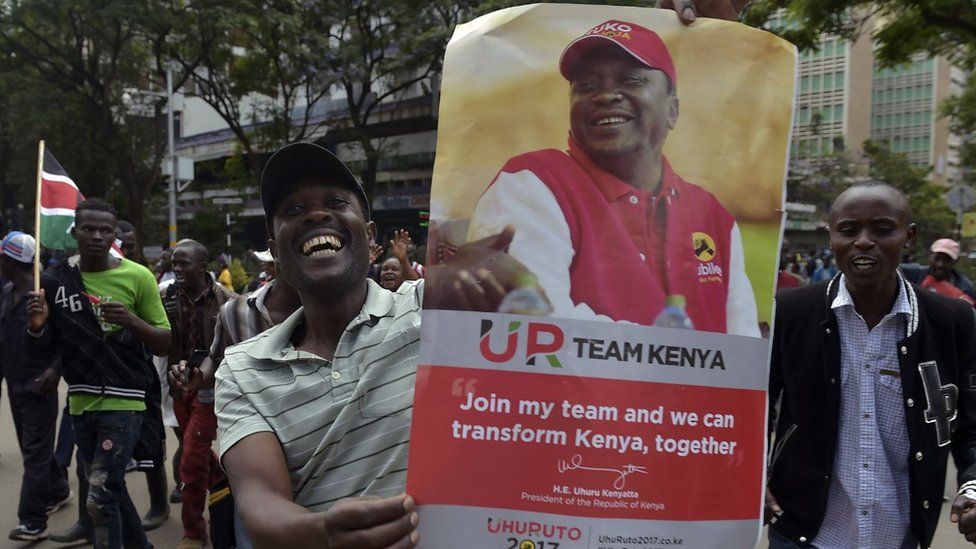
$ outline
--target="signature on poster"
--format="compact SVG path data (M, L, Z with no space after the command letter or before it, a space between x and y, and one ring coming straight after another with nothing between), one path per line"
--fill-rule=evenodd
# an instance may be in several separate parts
M583 465L583 457L579 454L575 454L568 461L561 459L557 462L557 469L560 474L565 473L568 471L578 470L613 473L617 475L613 483L614 489L621 490L626 486L626 480L629 475L636 473L645 475L647 474L646 467L638 466L629 463L618 469L616 468L592 467Z

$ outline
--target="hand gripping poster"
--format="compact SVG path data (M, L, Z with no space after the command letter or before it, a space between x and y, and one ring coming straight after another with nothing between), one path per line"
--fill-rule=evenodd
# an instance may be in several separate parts
M445 56L427 262L455 266L456 284L428 283L412 427L407 489L419 505L421 546L526 549L709 547L754 547L761 526L765 444L768 333L782 224L783 192L792 119L796 56L793 46L765 32L730 22L704 19L684 27L673 12L653 9L550 4L518 7L492 13L457 28Z

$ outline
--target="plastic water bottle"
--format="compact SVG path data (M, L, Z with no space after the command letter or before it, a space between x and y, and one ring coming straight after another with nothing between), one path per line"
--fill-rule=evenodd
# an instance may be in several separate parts
M666 305L655 321L654 326L670 328L685 329L694 330L692 321L685 311L686 301L683 295L672 294L667 296L665 301Z
M518 281L519 287L507 294L499 305L498 312L539 316L546 316L553 312L551 304L545 296L539 289L535 277L531 275L524 275Z

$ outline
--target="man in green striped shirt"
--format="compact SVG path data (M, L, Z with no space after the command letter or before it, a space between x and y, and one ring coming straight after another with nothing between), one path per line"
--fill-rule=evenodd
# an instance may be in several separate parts
M219 452L246 528L256 546L325 547L410 547L418 543L417 518L412 499L404 493L414 384L420 336L420 312L425 282L407 281L394 294L368 279L369 247L375 236L365 192L345 165L325 149L309 143L295 143L280 150L269 160L262 177L262 198L279 276L298 292L303 306L280 324L226 351L215 378ZM511 237L510 232L472 254L468 271L456 266L435 266L429 272L430 297L493 308L515 284L497 280L488 271L474 267L488 265L516 274L525 268L500 251Z

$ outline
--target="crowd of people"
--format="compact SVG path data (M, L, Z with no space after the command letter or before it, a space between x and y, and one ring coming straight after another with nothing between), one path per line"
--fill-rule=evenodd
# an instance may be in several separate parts
M74 232L79 248L54 256L44 274L46 305L37 324L27 321L27 293L33 289L34 236L12 230L2 241L0 313L4 329L2 341L12 351L2 362L16 430L23 454L24 470L18 527L8 536L17 541L35 541L45 538L47 517L72 501L67 472L74 444L78 446L77 477L81 502L77 522L65 531L50 534L51 540L68 543L85 540L111 546L134 539L143 546L145 538L135 532L156 529L170 517L170 503L180 503L185 537L179 548L204 547L210 534L204 515L208 496L215 486L227 483L210 448L216 436L213 376L224 350L279 323L299 306L297 294L277 279L276 261L268 249L251 253L261 270L235 294L227 255L221 254L211 263L208 248L193 239L185 239L160 255L151 271L132 260L138 240L132 224L118 218L113 206L96 198L78 205ZM417 260L417 248L406 230L396 229L387 248L375 242L370 247L370 278L385 289L395 293L404 281L421 279L426 269ZM97 336L92 325L71 334L62 332L61 315L86 317L88 304L106 338L104 353L123 355L127 365L96 355L82 367L86 377L64 372L62 354L75 355L78 338ZM140 520L126 495L124 473L136 469L145 471L151 507ZM178 444L172 456L174 488L169 492L162 429L172 427ZM230 538L247 539L243 532L234 537L234 513L228 513L213 531L223 547ZM150 351L154 377L128 378L122 371L146 360ZM94 527L107 514L120 518L122 529L112 528L101 541ZM61 375L69 382L69 394L59 432L57 424L61 406L56 388ZM27 326L34 326L37 342L23 337ZM112 254L111 225L119 255ZM46 329L53 310L57 328ZM132 459L110 462L108 457L126 455ZM106 481L93 484L88 479L103 475ZM58 302L67 302L69 311L59 311ZM71 282L54 289L54 280ZM75 423L73 416L84 417L87 421ZM211 495L211 517L216 516ZM170 364L180 368L168 374ZM118 507L106 510L107 501ZM117 428L121 437L109 436ZM107 375L116 381L104 384Z
M779 289L791 288L831 279L838 273L836 262L829 248L804 252L799 250L783 248L780 254L780 264L777 285Z
M929 247L928 265L924 265L914 261L914 250L906 250L902 255L902 262L899 267L900 273L909 281L917 284L924 289L944 295L961 299L976 307L976 288L971 281L957 266L960 260L964 260L959 242L950 238L941 238L932 242ZM830 248L805 252L792 249L782 249L777 285L778 289L788 289L833 279L839 272L834 255Z
M509 253L518 230L508 223L483 229L473 241L431 255L425 267L407 231L396 230L385 246L379 244L366 193L351 170L328 150L310 143L295 143L278 150L266 164L259 183L270 249L253 254L263 273L236 294L226 255L210 271L210 249L188 237L163 254L154 271L126 258L139 238L107 201L92 197L77 205L73 230L77 252L55 261L34 281L34 237L13 231L0 243L2 367L24 462L17 526L8 537L31 542L47 537L47 517L71 501L68 468L74 453L79 491L78 520L70 529L49 536L60 542L92 541L98 548L151 547L145 532L167 520L171 501L181 501L183 533L179 548L252 547L405 548L419 544L417 504L405 492L414 384L419 352L421 307L493 311L515 290L544 291L526 265L536 258ZM957 270L961 245L947 237L931 243L929 266L901 263L917 234L906 195L890 185L874 182L853 186L836 197L828 215L829 248L814 253L784 252L773 329L769 382L770 442L765 508L771 548L928 548L939 520L949 451L958 469L959 491L951 497L951 518L968 541L976 542L976 324L972 283ZM622 56L608 43L578 53L574 67L593 55L619 70L664 71L640 55ZM674 0L683 21L701 14L734 16L742 2ZM754 311L744 321L722 289L722 311L705 330L735 333L734 325L757 333ZM655 197L666 179L689 195L697 192L666 170L657 141L647 194ZM126 472L144 470L151 507L141 518L127 493ZM600 74L598 89L573 101L626 100L616 76ZM166 427L174 428L179 445L172 454L175 491L168 490ZM724 247L737 251L738 228L721 214ZM606 156L580 142L579 163ZM594 75L570 67L563 74L571 84ZM667 257L652 245L639 255L642 262ZM67 403L58 401L59 380L67 382ZM660 96L675 103L657 74ZM703 242L710 258L723 247ZM562 241L567 254L586 251ZM662 220L658 236L666 238L670 229ZM670 201L649 211L667 214ZM124 253L112 253L117 239Z

